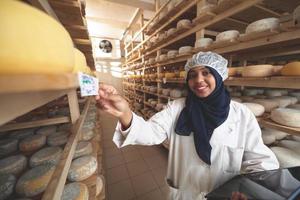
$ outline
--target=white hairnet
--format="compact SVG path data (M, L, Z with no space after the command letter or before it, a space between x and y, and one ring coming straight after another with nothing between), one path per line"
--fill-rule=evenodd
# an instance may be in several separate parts
M185 70L187 75L188 74L189 70L195 67L200 66L207 66L212 68L216 70L219 74L222 77L223 81L228 77L228 71L227 66L228 62L225 58L220 55L209 51L210 52L200 52L196 54L194 54L192 58L188 60L185 66Z

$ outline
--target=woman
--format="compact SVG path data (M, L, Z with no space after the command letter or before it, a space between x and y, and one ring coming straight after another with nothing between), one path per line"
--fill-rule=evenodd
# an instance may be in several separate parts
M118 147L137 144L144 145L153 145L162 143L165 139L169 139L169 153L167 175L167 182L170 187L169 199L184 200L204 199L205 194L241 172L248 172L275 169L279 167L278 161L272 151L264 145L261 136L261 131L254 115L244 106L237 102L231 101L229 94L225 88L223 82L228 77L227 60L218 54L210 52L199 52L184 66L187 73L188 97L170 102L164 110L154 115L150 120L146 121L132 112L127 103L111 86L101 85L97 99L99 104L103 110L119 118L113 140Z

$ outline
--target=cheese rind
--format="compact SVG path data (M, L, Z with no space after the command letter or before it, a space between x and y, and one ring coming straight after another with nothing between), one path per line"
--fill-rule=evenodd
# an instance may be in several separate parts
M51 164L55 165L59 162L61 155L63 151L60 147L47 147L40 150L32 155L29 161L30 167L35 167L39 165L47 164Z
M271 119L276 122L283 125L293 127L300 127L300 110L287 108L277 108L271 112Z
M282 68L281 71L281 75L286 76L299 76L300 74L300 62L292 62L290 63L289 63Z
M272 76L273 72L273 66L271 65L254 65L252 66L247 66L243 68L242 72L242 76L245 77L267 77Z
M29 152L37 150L44 146L46 143L46 136L42 135L34 135L32 136L26 137L26 138L20 141L19 146L20 151L25 152Z
M12 153L17 151L18 149L18 141L17 139L7 138L9 139L0 140L0 158L6 156L10 155Z
M83 141L82 141L77 144L73 158L74 159L75 159L82 156L89 155L91 154L93 150L91 142Z
M2 200L6 199L11 195L13 194L14 189L16 182L16 177L14 175L10 174L0 174L0 199Z
M270 148L276 156L280 164L280 168L284 168L298 166L300 165L300 160L299 155L295 152L289 149L283 147L279 147L275 146Z
M83 156L76 159L72 161L68 174L68 180L71 181L81 181L86 179L90 177L96 171L97 167L97 161L95 157L89 155L87 156Z
M73 182L75 183L70 183L64 186L64 189L61 198L61 200L88 200L89 198L89 193L88 188L85 184L78 182Z
M0 160L0 174L12 174L17 176L18 175L26 168L27 164L27 158L23 155L19 154L21 155L15 155L4 158Z

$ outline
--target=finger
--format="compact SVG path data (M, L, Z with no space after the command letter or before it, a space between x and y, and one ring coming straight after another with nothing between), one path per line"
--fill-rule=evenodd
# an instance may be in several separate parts
M100 84L99 89L103 90L110 93L117 93L117 91L113 86L105 84L101 83L103 84Z

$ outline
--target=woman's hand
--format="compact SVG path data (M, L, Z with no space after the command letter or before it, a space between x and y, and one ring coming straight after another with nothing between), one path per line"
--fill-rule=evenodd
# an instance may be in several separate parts
M130 126L132 118L132 113L129 107L129 105L127 101L120 95L119 95L117 91L113 86L104 84L101 83L99 87L99 94L100 95L96 96L97 106L102 110L118 118L120 121L122 125L122 129L126 129Z

